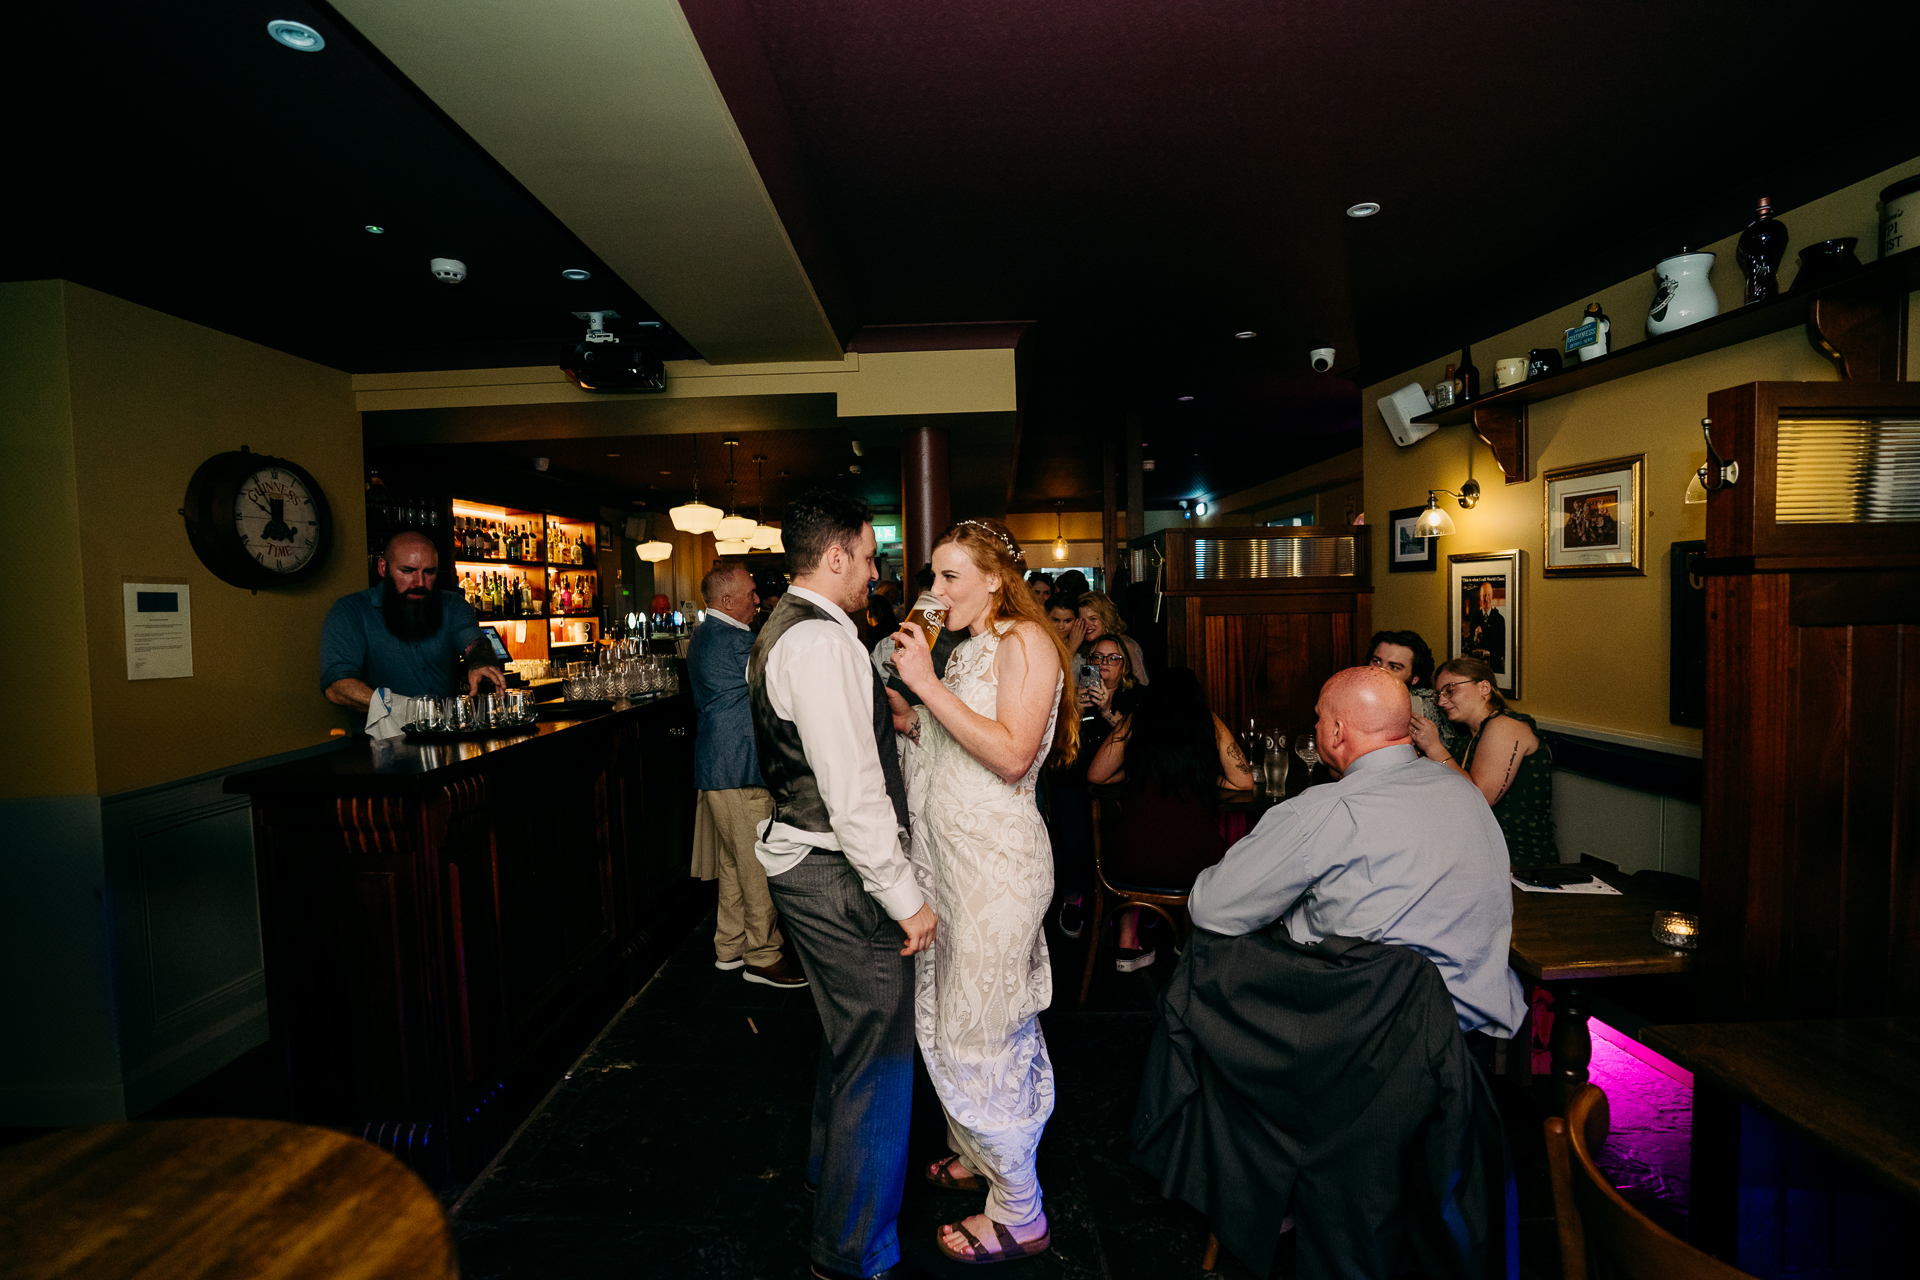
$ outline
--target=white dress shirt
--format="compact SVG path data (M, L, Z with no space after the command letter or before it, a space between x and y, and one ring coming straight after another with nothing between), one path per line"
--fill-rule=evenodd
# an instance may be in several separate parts
M797 725L804 753L826 807L832 831L810 832L769 819L760 826L755 852L769 877L788 871L815 848L841 851L861 878L864 887L896 921L916 914L925 901L912 875L873 736L873 671L855 625L842 608L815 592L794 585L788 590L827 613L832 620L808 619L788 628L767 655L764 690L775 713Z
M1306 945L1334 935L1409 947L1435 962L1453 999L1462 1031L1482 1030L1501 1039L1519 1032L1527 1013L1518 979L1508 967L1512 909L1510 867L1504 836L1477 786L1457 772L1419 756L1409 744L1380 748L1354 760L1340 780L1318 785L1266 812L1257 827L1196 878L1187 903L1195 926L1229 936L1248 934L1283 918L1292 940Z

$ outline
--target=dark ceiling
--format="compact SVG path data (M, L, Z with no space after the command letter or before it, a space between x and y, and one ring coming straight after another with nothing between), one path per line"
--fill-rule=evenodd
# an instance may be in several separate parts
M774 132L795 152L772 191L842 333L875 324L1029 320L1014 509L1098 500L1101 445L1138 414L1156 462L1149 502L1241 488L1358 443L1358 384L1425 360L1645 269L1665 253L1735 231L1762 192L1787 209L1913 155L1911 58L1920 5L1682 0L1557 7L1503 0L1445 7L1384 0L972 0L928 6L888 0L681 0L764 173ZM0 239L0 279L59 276L356 373L551 363L589 307L650 319L649 307L323 4L205 0L160 12L119 2L47 13L17 44L15 153L14 233ZM270 18L304 20L328 35L328 57L290 55L261 34ZM434 282L424 264L434 254L469 259L473 276L457 290ZM1307 349L1337 347L1339 379L1308 373ZM830 431L815 446L825 468L845 441ZM761 89L738 70L744 48L760 61ZM1359 199L1385 206L1364 222L1343 215ZM585 286L560 279L565 266L593 272Z

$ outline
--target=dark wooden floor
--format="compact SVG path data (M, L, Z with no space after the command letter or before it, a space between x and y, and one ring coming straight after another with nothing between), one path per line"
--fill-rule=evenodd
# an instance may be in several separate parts
M651 984L613 1022L491 1167L454 1207L463 1272L471 1280L556 1276L595 1278L661 1275L795 1280L807 1274L805 1248L811 1203L800 1185L819 1025L805 991L774 991L712 969L708 926L698 927ZM1038 1156L1055 1248L1042 1258L997 1267L997 1277L1079 1277L1126 1280L1196 1277L1208 1229L1197 1212L1161 1198L1148 1178L1128 1163L1128 1130L1157 997L1172 957L1136 974L1101 973L1089 1013L1071 1012L1084 945L1054 936L1055 1008L1042 1018L1058 1079L1058 1101ZM1526 1095L1502 1094L1521 1175L1523 1273L1544 1278L1559 1275L1539 1132L1540 1114ZM979 1275L940 1256L931 1244L937 1224L977 1210L978 1194L943 1193L910 1176L900 1226L906 1256L939 1276ZM913 1156L922 1163L944 1152L944 1127L937 1103L923 1080L915 1098ZM1228 1257L1216 1275L1241 1280L1252 1274Z

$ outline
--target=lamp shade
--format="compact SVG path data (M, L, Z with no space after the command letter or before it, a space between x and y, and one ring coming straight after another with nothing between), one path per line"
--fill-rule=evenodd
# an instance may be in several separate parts
M717 521L711 530L717 540L733 541L746 539L758 527L758 522L751 518L735 514L725 516Z
M641 560L653 563L664 561L672 556L672 545L663 541L654 540L639 544L636 548L636 554Z
M749 547L756 550L762 550L770 548L779 541L780 533L777 527L760 524L746 537Z
M772 553L784 554L784 545L780 528L769 526L762 526L771 533L771 541L764 547L759 549Z
M1703 461L1699 468L1694 471L1690 477L1690 481L1685 491L1684 505L1700 505L1708 502L1708 492L1704 486L1703 475L1709 465L1708 461Z
M719 555L745 555L749 550L749 544L743 539L717 539L715 545L715 552Z
M1425 538L1455 534L1455 527L1451 518L1430 499L1429 509L1421 513L1414 526L1414 536Z
M1069 554L1069 547L1064 537L1057 537L1052 544L1052 556L1057 561L1065 561Z
M712 531L725 514L719 509L696 501L669 509L668 515L676 530L695 534Z

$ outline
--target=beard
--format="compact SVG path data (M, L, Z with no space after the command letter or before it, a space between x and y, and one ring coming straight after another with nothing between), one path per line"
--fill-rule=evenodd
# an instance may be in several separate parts
M385 625L391 635L403 641L414 641L431 637L441 628L444 600L440 592L430 589L419 599L398 592L390 579L383 579L381 611Z

